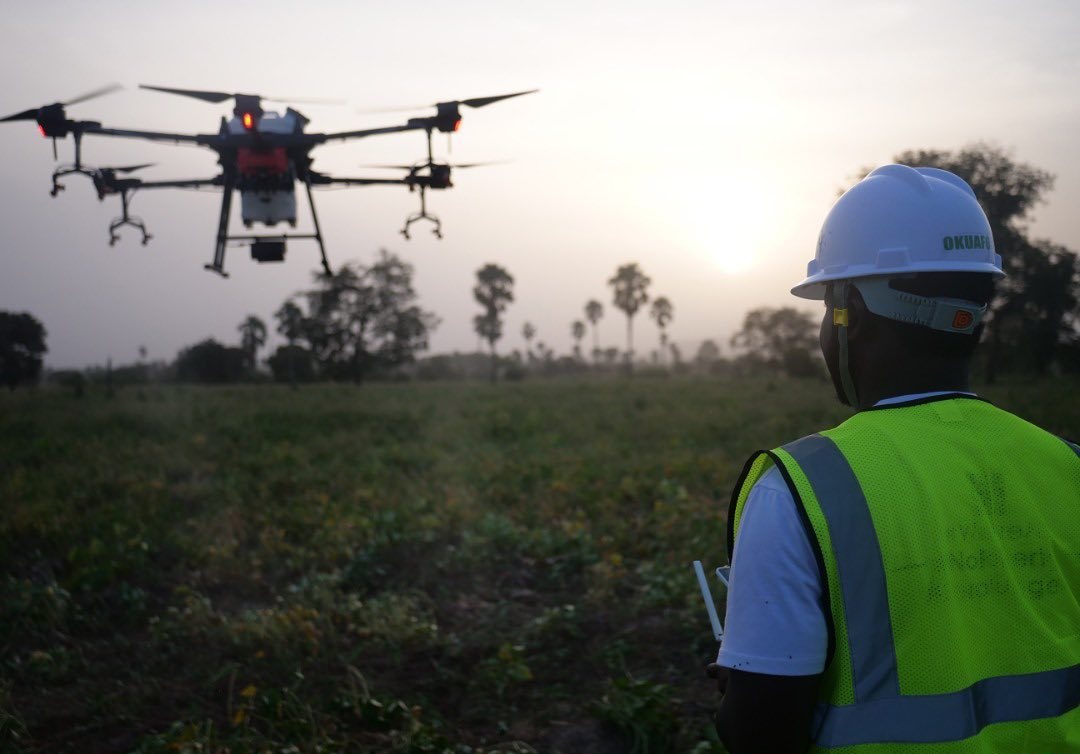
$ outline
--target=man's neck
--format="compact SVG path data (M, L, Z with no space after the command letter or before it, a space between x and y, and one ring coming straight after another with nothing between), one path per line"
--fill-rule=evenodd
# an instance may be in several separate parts
M871 406L883 399L900 396L936 392L971 392L968 370L966 364L962 368L954 366L946 369L912 371L903 369L885 370L868 376L857 383L860 405L864 408Z

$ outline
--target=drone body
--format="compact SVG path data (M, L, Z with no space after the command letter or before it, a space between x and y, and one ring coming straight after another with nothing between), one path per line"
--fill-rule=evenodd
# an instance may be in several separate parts
M317 241L324 271L331 272L312 194L313 186L401 185L420 190L421 212L409 217L402 232L407 239L409 224L422 218L435 223L434 234L441 238L440 220L426 212L425 190L451 188L450 165L434 163L431 145L432 132L457 132L461 123L460 106L479 107L537 90L465 100L437 103L435 116L411 118L403 125L332 133L309 133L304 130L310 120L289 106L283 115L262 108L263 97L257 95L148 86L142 88L217 103L234 100L233 118L222 118L217 134L186 134L107 128L97 121L67 119L65 107L116 90L116 85L90 92L72 100L30 109L5 117L0 121L35 120L42 135L53 140L54 154L58 138L74 137L74 164L59 167L53 174L51 194L55 197L65 187L58 180L65 175L82 174L92 179L99 199L119 195L123 214L109 225L110 245L117 241L116 229L127 224L141 230L143 245L151 239L142 220L128 215L131 195L142 189L219 187L223 191L213 261L204 267L225 277L224 261L226 246L231 243L249 243L253 259L260 262L283 261L288 239L309 239ZM93 167L82 164L82 138L88 135L193 144L215 150L222 173L209 178L148 181L133 177L117 176L151 166ZM312 170L311 150L322 144L414 130L423 130L427 137L427 162L413 166L403 166L410 174L400 179L331 176ZM233 192L240 192L240 216L245 227L286 225L297 227L297 184L305 189L314 229L312 233L270 233L235 235L228 233Z
M261 149L254 146L237 148L237 171L239 175L237 187L241 195L241 220L248 229L256 222L271 227L283 221L295 228L297 219L295 187L296 173L285 147L278 146ZM282 117L277 112L264 112L258 116L252 113L241 113L225 123L230 135L256 134L280 134L301 133L308 119L290 107Z

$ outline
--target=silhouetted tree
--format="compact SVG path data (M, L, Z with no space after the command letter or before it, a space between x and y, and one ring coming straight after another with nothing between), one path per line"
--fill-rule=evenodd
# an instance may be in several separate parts
M816 355L818 351L818 324L809 313L789 307L777 308L758 308L747 313L741 330L731 338L731 345L755 354L765 364L782 370L791 376L812 376L821 374L821 367Z
M682 351L676 343L670 343L669 347L673 366L678 370L682 365Z
M585 306L585 316L592 326L594 346L593 349L593 360L598 362L601 352L598 339L598 329L597 325L603 314L603 305L598 301L594 299L587 302Z
M1080 346L1080 315L1077 291L1080 284L1080 265L1076 252L1048 241L1029 239L1026 224L1030 211L1053 186L1054 176L1048 172L1016 161L999 147L983 143L975 143L954 152L943 150L909 150L894 156L895 161L907 165L941 168L957 174L971 185L989 220L997 252L1001 255L1007 276L1000 284L986 323L986 378L992 381L1000 371L1020 369L1043 373L1066 351Z
M41 322L27 312L19 313L0 311L0 380L12 390L19 384L35 384L41 375L43 356L47 351L45 329Z
M185 382L218 383L237 382L243 377L248 355L240 348L228 347L210 338L181 350L176 361L176 371L178 379Z
M107 360L105 375L105 382L106 396L111 399L115 394L115 386L114 375L111 356Z
M669 300L665 297L661 296L652 301L649 312L650 316L655 322L660 331L660 354L666 350L667 340L666 328L673 318L673 306Z
M580 343L585 334L586 330L585 324L579 320L575 320L571 326L571 333L575 343L574 346L574 355L578 360L582 360L582 355Z
M699 347L694 360L701 367L707 369L720 360L721 354L719 346L712 339L706 339Z
M310 352L296 346L296 342L301 338L304 332L304 315L302 310L292 299L288 299L275 311L274 316L277 322L276 331L286 339L287 345L284 351L279 347L272 358L277 357L279 366L282 358L286 360L284 366L290 384L294 389L300 376L298 370L303 368L298 365L293 365L287 360L295 357L299 359L302 351L314 370ZM273 364L269 364L276 379L280 381L278 371Z
M397 366L412 361L417 353L427 348L429 332L438 324L438 318L415 305L416 294L412 286L413 268L398 257L383 250L375 263L367 267L354 263L343 264L335 274L315 273L316 288L305 293L308 311L301 328L323 374L335 379L351 379L358 382L377 369Z
M651 281L641 270L635 262L618 267L616 274L607 282L612 286L614 295L613 304L627 315L627 369L632 372L633 362L633 345L632 324L633 318L641 306L649 300L647 289Z
M79 398L84 397L87 382L86 377L80 370L59 370L57 371L50 371L48 377L49 382L59 385L71 391L73 396Z
M536 349L537 359L543 364L551 362L554 358L554 351L542 341L538 341Z
M533 353L531 343L536 334L536 328L531 323L527 322L523 324L522 335L526 342L526 356L530 363L533 359Z
M497 380L497 365L496 342L501 338L503 324L502 315L509 303L513 302L513 277L501 266L489 263L477 271L477 282L473 289L474 298L485 309L481 314L474 317L474 330L480 337L488 342L491 356L491 365L490 378L493 383Z
M302 310L293 299L288 299L275 311L274 316L277 323L276 331L285 338L288 344L292 345L303 336L304 314Z
M267 331L265 323L255 315L248 315L238 327L238 331L241 336L241 350L245 353L247 370L254 371L257 365L257 352L266 342Z
M315 364L311 352L301 346L291 344L279 346L267 360L267 364L271 370L274 380L278 382L287 382L294 387L300 382L312 382L316 376Z

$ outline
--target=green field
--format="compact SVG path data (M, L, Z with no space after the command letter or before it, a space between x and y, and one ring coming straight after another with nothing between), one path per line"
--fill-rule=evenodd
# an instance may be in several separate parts
M94 752L651 752L722 751L707 735L715 695L701 668L715 650L689 562L724 562L724 520L729 492L747 454L832 424L846 415L824 381L680 379L529 381L513 384L396 384L213 388L150 386L80 398L54 389L0 395L0 751ZM1075 380L997 386L983 395L1055 432L1077 434L1080 419Z

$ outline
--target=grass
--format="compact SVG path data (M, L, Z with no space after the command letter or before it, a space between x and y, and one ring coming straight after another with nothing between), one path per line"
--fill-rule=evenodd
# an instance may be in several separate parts
M550 381L492 385L479 384L208 388L157 386L126 390L113 398L45 390L0 395L0 752L337 752L722 751L708 732L714 693L701 668L714 649L689 562L724 562L723 522L731 486L748 454L838 422L846 415L824 383L783 380L729 381L690 379ZM1080 422L1073 381L999 385L985 395L1050 430L1075 434Z

